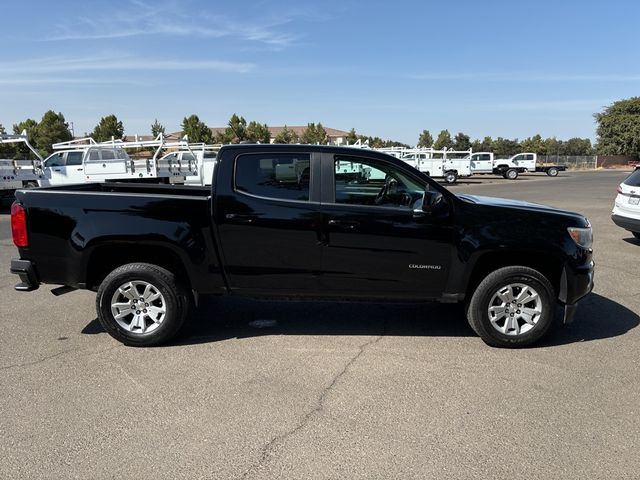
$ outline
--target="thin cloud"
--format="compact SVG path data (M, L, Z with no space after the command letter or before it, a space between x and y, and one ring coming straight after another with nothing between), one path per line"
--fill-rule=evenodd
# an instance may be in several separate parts
M109 70L122 72L160 70L201 70L234 73L249 73L255 66L251 63L232 62L217 60L198 60L164 59L141 58L129 56L104 56L100 57L74 58L68 57L53 57L34 59L22 62L14 62L2 69L1 74L10 75L44 74L60 72L84 72Z
M230 37L246 41L255 42L278 48L284 47L292 43L298 37L288 32L282 31L282 27L303 14L294 12L284 13L258 21L246 19L239 21L224 15L189 11L184 5L165 2L151 4L138 0L133 0L127 10L106 14L98 14L91 17L81 16L60 24L56 33L44 39L50 41L111 39L153 35L216 38Z
M482 105L482 110L513 111L594 111L611 102L611 100L577 99L571 100L552 100L501 102Z
M614 74L569 74L513 72L427 72L421 73L403 75L404 78L424 81L459 80L463 81L468 80L480 80L492 82L530 82L535 83L556 82L635 82L640 81L640 73L622 74L612 73Z

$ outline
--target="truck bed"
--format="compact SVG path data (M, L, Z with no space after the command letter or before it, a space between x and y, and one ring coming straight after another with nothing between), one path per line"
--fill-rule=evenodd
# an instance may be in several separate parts
M211 187L192 186L146 183L126 181L118 182L88 183L69 185L65 185L50 187L41 187L32 191L41 191L65 193L105 193L155 195L162 195L196 197L207 197L211 195Z

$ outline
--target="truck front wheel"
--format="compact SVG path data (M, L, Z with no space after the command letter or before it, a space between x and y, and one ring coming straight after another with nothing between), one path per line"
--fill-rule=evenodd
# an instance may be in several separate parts
M144 347L158 345L170 340L179 330L187 316L190 305L188 290L178 281L173 273L161 267L145 263L131 263L116 268L102 282L97 293L96 304L98 319L106 331L117 340L127 345Z
M514 180L518 178L518 171L515 169L508 169L504 174L504 178L511 180Z
M548 279L536 270L522 266L512 266L498 269L487 276L478 286L472 296L467 308L467 315L470 325L486 344L497 347L515 348L529 345L537 341L547 332L553 321L555 306L553 288Z

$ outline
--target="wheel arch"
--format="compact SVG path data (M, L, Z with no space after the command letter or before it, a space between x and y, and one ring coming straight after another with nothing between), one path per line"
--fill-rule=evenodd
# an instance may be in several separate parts
M86 268L87 275L86 284L88 289L96 290L108 274L120 266L131 263L147 263L164 268L172 273L190 289L192 281L185 266L185 262L177 251L168 246L164 245L129 243L105 243L93 248L87 259Z

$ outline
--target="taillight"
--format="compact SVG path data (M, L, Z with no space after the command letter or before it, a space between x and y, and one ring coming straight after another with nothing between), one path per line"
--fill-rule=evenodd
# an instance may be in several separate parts
M617 189L617 193L623 193L622 190L621 186L618 186Z
M23 206L14 201L11 208L11 224L13 240L16 247L23 248L28 247L28 239L26 215L26 211Z

